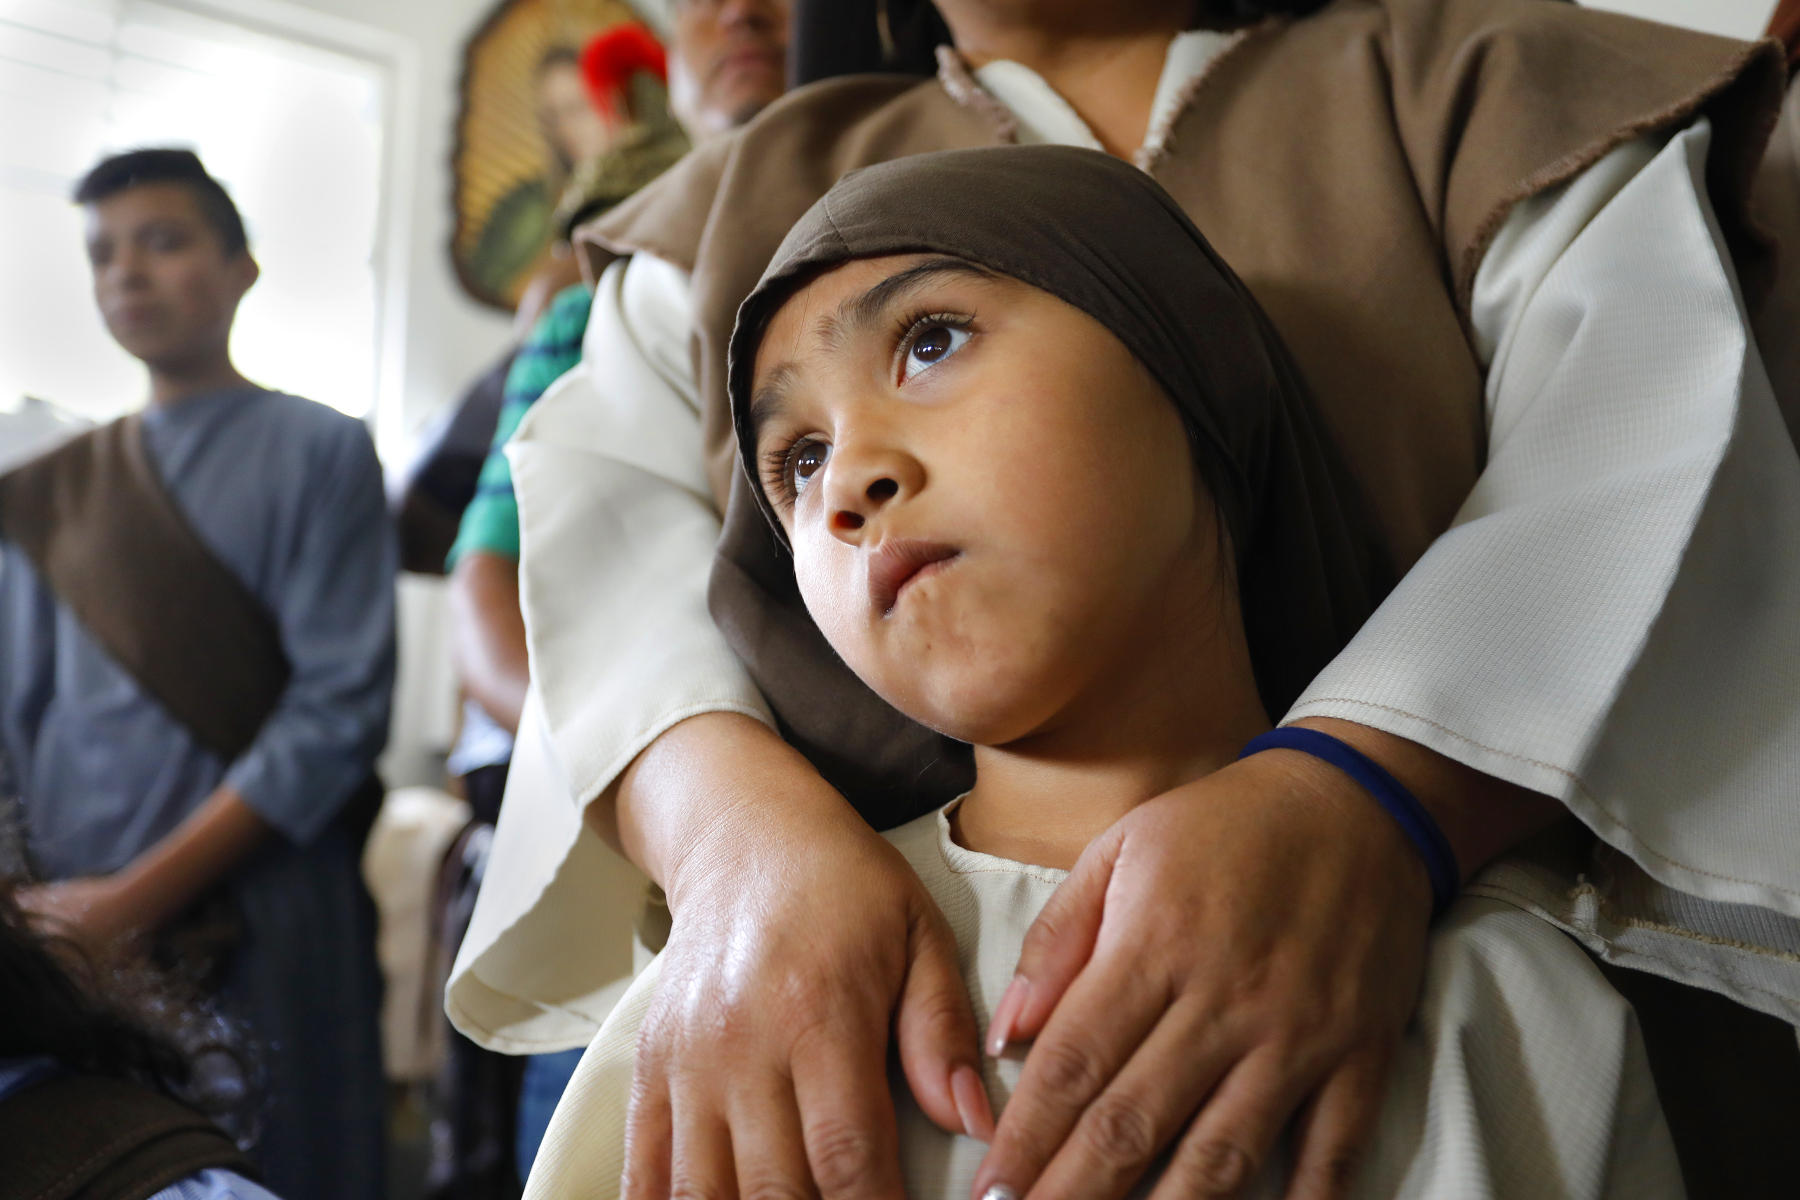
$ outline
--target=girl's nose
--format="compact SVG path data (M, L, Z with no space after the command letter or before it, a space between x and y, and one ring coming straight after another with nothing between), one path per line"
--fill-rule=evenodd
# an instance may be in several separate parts
M829 528L834 535L848 541L859 540L863 529L883 511L917 491L923 482L923 468L911 455L892 449L861 449L839 443L826 467L826 506Z
M868 483L863 492L864 505L857 509L847 508L834 509L832 516L833 530L853 531L861 529L866 521L865 510L871 512L899 493L899 482L889 477L883 476Z

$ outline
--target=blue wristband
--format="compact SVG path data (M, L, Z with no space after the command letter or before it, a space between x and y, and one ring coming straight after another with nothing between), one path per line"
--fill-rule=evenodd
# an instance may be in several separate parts
M1244 746L1240 759L1271 749L1292 749L1326 762L1345 772L1393 818L1418 853L1427 871L1433 897L1433 917L1439 916L1454 898L1459 886L1459 868L1453 852L1439 825L1417 799L1384 768L1341 740L1313 729L1285 726L1259 736Z

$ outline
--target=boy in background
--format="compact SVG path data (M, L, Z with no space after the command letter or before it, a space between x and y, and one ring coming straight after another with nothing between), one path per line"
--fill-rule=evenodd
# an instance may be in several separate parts
M314 402L254 385L232 365L228 340L238 304L258 274L237 208L192 152L154 148L105 159L81 181L73 198L85 207L96 299L111 335L148 370L148 407L81 437L0 479L0 750L22 804L27 857L41 883L20 890L21 906L98 953L140 943L246 1023L265 1057L267 1097L257 1151L266 1185L286 1198L379 1196L383 1133L373 909L357 871L362 839L381 793L372 771L387 732L395 658L393 582L396 558L374 446L362 423Z

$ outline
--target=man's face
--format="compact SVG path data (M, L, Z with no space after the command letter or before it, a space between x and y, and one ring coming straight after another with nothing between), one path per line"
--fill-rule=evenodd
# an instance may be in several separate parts
M696 139L713 136L743 124L785 91L789 8L787 0L676 0L676 25L669 63L671 104L677 117Z
M133 187L87 206L87 249L93 272L95 298L109 332L128 353L153 367L180 367L225 349L236 307L258 271L247 251L228 256L219 236L205 220L193 191L180 183L147 183Z

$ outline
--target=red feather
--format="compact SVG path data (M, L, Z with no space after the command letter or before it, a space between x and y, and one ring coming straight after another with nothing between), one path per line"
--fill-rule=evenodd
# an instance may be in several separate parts
M591 99L604 116L616 120L624 118L624 98L630 78L639 71L649 71L666 84L667 67L665 50L645 26L635 22L624 22L610 27L591 38L580 53L581 71Z

